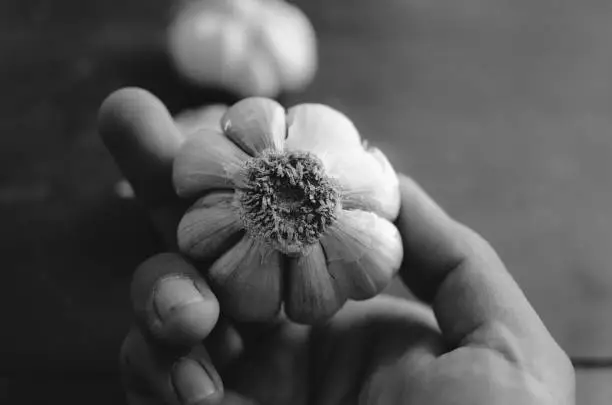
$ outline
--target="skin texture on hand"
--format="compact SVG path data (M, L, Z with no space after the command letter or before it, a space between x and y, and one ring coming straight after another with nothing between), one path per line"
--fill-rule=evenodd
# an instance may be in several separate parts
M515 404L574 405L574 371L566 354L556 343L490 245L470 229L450 218L413 180L400 175L402 206L396 223L402 236L405 254L399 277L423 303L382 296L364 302L349 302L329 322L308 328L279 319L268 324L240 324L227 319L204 278L184 259L174 253L163 253L147 260L136 270L132 285L132 302L137 321L125 340L121 353L121 367L130 404L220 404L303 405L388 404L469 405ZM172 249L176 222L184 209L171 189L171 159L185 137L160 101L142 89L123 89L109 96L100 110L100 133L126 178L130 181Z

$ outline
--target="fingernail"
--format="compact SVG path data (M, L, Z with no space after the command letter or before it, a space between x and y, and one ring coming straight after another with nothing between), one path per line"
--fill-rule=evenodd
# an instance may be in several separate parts
M203 297L201 293L195 286L193 280L183 277L173 277L160 280L154 294L154 306L157 314L162 322L168 319L173 313L190 305L203 302Z
M172 373L172 380L178 396L181 403L185 405L201 405L213 403L216 397L217 389L212 379L203 367L196 361L188 358L180 360L174 367Z

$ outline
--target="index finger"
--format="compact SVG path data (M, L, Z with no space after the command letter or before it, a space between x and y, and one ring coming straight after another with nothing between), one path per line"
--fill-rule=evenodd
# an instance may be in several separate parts
M99 132L105 145L113 157L121 172L132 186L138 199L144 203L150 214L151 219L165 246L170 249L174 249L176 245L176 227L180 218L180 202L172 186L171 176L173 159L184 140L184 136L176 126L170 114L162 102L146 90L135 88L125 88L116 91L107 97L100 108L98 119Z
M173 159L184 140L184 136L179 130L169 112L160 100L146 90L135 88L126 88L116 91L107 97L100 108L98 122L100 134L106 146L113 156L122 173L130 182L139 198L150 206L170 205L178 199L172 187L171 178L171 171Z
M551 361L566 362L565 356L554 340L533 308L492 247L477 233L454 220L441 209L413 180L400 175L401 209L397 224L403 239L404 261L400 270L400 275L410 290L420 298L431 303L444 337L452 347L472 345L485 346L496 350L514 362L534 363L545 358L548 369Z

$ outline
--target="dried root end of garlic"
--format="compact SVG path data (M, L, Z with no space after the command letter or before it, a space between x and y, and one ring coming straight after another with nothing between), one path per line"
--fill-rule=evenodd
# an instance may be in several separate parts
M301 90L311 82L317 69L317 43L314 29L303 12L294 5L278 0L194 0L183 2L171 21L167 31L167 47L172 62L179 74L194 85L224 88L243 96L275 96L282 92Z
M313 153L298 151L279 152L272 150L264 150L262 154L249 160L246 164L244 170L240 171L236 180L237 187L235 195L236 206L240 209L240 216L247 233L270 244L271 247L287 255L302 255L319 241L320 236L334 223L341 205L339 187L326 175L321 161Z
M189 135L174 162L173 182L179 196L198 200L181 220L177 233L179 246L184 254L207 265L203 268L226 314L240 320L263 320L276 316L282 307L289 318L297 322L312 324L332 317L348 299L362 300L375 296L385 288L399 269L403 256L401 238L393 222L399 212L399 191L397 177L389 162L379 150L366 147L349 119L333 108L317 104L302 104L286 110L275 101L265 98L247 98L230 107L216 124L190 125L199 129Z

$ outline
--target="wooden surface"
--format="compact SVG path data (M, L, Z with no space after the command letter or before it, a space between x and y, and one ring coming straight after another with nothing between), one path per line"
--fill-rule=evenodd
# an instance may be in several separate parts
M307 100L331 104L349 114L365 136L386 151L397 168L417 178L451 213L482 233L494 244L555 337L571 355L612 357L612 271L609 258L612 247L612 74L612 3L598 0L379 0L305 0L298 2L312 19L319 35L321 67L315 83L303 94L287 97L288 105ZM139 85L154 91L174 110L227 97L223 94L193 91L178 82L158 52L170 1L12 0L0 4L0 253L4 259L0 296L0 403L25 403L39 392L60 403L79 403L87 395L96 403L113 403L122 397L114 376L118 346L129 321L127 290L132 268L157 249L146 219L135 203L118 198L113 188L119 176L96 134L95 113L106 94L123 85ZM599 405L610 393L605 372L579 374L579 405Z

